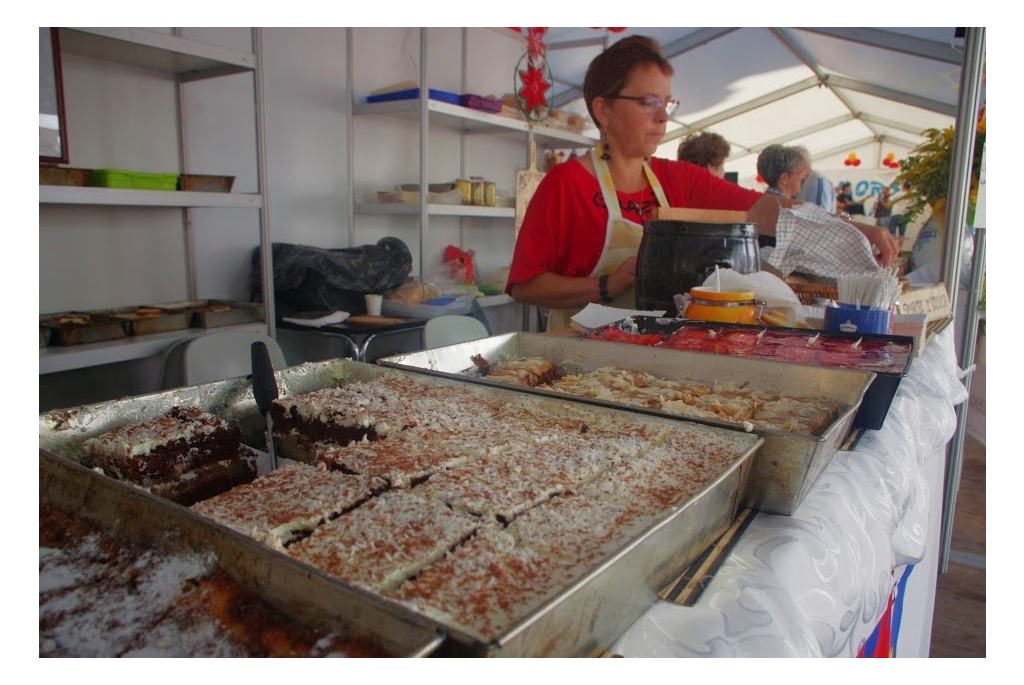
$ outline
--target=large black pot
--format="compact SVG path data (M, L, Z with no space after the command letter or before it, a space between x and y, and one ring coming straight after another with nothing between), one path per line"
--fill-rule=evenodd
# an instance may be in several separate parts
M694 287L701 286L708 277L715 272L715 267L732 269L743 275L759 271L759 251L755 224L738 224L707 223L672 220L650 220L644 224L644 235L638 252L636 276L636 308L643 310L666 310L670 314L676 314L672 296L687 293Z

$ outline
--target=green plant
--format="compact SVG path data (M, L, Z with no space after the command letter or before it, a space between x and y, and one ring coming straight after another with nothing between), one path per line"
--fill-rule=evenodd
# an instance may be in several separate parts
M907 195L908 205L903 217L904 223L910 223L927 208L933 211L947 198L951 169L954 134L953 126L943 129L929 128L922 133L927 140L915 148L906 159L900 161L901 172L894 181L898 184L910 183ZM976 131L968 206L968 224L973 225L982 157L985 139L984 118Z

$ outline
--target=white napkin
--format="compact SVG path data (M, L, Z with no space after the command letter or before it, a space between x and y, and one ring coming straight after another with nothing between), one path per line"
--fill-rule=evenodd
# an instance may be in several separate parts
M768 308L782 307L799 308L801 303L798 297L789 285L773 274L767 271L760 271L749 274L741 274L732 269L719 269L717 274L711 274L702 285L713 290L719 282L722 290L730 291L749 290L754 292L755 300L765 302Z
M344 322L350 315L348 312L336 311L322 317L315 319L306 319L287 317L282 317L282 320L294 324L312 327L319 327L327 325L335 324Z
M572 327L583 332L609 324L626 318L630 316L653 316L660 317L665 315L665 310L649 311L624 309L589 303L586 307L571 318L570 323Z

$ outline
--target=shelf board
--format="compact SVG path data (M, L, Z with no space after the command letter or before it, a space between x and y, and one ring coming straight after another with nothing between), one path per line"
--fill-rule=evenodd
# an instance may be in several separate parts
M72 346L53 346L39 349L39 375L107 364L141 359L164 352L177 341L199 337L209 333L231 329L266 331L266 324L261 322L207 329L193 328L148 335L130 337L123 339Z
M431 123L465 133L481 133L517 135L525 137L532 126L538 145L542 147L589 147L598 143L595 139L575 132L532 123L517 119L431 99L428 103L428 114ZM420 99L361 104L353 110L356 115L376 115L417 121L421 111Z
M254 71L256 62L254 54L206 44L146 29L134 28L60 28L61 52L180 75L184 81Z
M259 208L263 205L260 194L141 190L72 186L39 185L39 200L41 204L90 205L156 207L228 207Z
M515 218L515 207L494 207L463 205L427 204L428 215L435 216L459 216L466 217ZM359 214L394 215L419 215L421 205L408 203L356 203L355 212Z

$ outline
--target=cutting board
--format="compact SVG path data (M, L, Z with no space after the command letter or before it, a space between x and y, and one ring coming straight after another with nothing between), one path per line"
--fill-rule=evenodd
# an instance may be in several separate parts
M533 195L546 173L536 168L536 142L531 140L529 148L529 165L527 169L518 171L516 178L516 201L515 236L517 237L523 221L527 207Z
M369 315L352 315L347 318L344 323L356 327L372 327L392 325L396 324L403 323L404 319L395 317L375 316Z
M669 208L655 207L651 218L659 220L670 220L706 223L725 223L734 224L739 223L743 224L750 223L747 213L743 211L725 210L681 208Z

